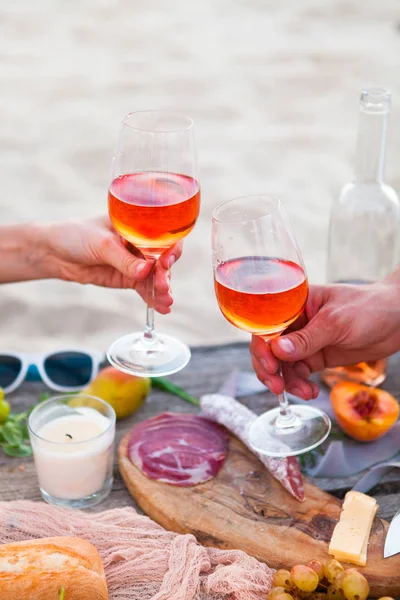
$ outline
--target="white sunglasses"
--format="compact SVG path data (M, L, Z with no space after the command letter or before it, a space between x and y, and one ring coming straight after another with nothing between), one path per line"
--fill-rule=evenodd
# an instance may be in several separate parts
M9 352L0 352L0 386L6 393L10 393L19 387L25 379L30 380L41 380L51 389L62 392L78 391L87 385L98 373L100 365L105 359L105 353L94 351L71 350L70 349L44 354L33 354Z

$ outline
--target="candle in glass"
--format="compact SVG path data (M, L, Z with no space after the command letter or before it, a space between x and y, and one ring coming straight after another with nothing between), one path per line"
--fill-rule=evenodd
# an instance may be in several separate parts
M115 412L109 404L98 398L79 394L78 396L59 396L42 403L34 409L29 418L29 431L42 498L50 503L63 506L84 508L95 505L104 499L111 490L112 482L113 452L115 432Z

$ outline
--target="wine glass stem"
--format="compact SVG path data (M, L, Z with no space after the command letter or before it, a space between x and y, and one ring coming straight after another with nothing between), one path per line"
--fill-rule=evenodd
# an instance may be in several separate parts
M143 336L144 342L148 344L152 344L156 342L156 337L154 329L154 302L155 298L154 277L155 263L147 280L147 297L146 320L146 324Z
M294 414L290 407L287 395L285 388L282 393L278 395L279 405L279 415L276 420L275 425L278 429L285 429L299 426L300 424L298 417ZM282 365L281 361L279 361L279 374L283 379Z

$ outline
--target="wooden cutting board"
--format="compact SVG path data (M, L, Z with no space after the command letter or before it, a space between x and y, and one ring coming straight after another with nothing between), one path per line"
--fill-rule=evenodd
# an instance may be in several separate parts
M168 530L180 533L192 533L202 545L228 549L239 549L274 568L290 568L296 564L303 564L313 558L324 560L329 558L328 547L332 532L341 512L341 501L306 482L306 500L301 503L294 499L267 471L259 460L237 438L231 437L228 457L218 475L210 481L196 486L185 488L173 486L148 479L129 461L127 454L129 432L123 439L119 447L119 465L122 476L134 500L148 516ZM383 558L384 541L388 523L376 517L373 525L368 552L368 564L364 569L360 567L370 583L372 597L390 596L395 598L400 596L400 554L387 559Z

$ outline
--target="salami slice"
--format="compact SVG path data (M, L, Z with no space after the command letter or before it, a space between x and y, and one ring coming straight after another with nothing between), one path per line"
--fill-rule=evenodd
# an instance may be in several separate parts
M248 441L248 434L250 426L256 415L248 408L231 397L218 394L204 395L200 400L200 404L203 415L224 426L241 440L260 460L265 466L272 476L279 481L286 490L294 496L297 500L302 501L305 499L303 480L298 461L296 457L280 458L268 457L255 452Z
M229 439L227 432L218 424L202 416L173 413L164 413L140 423L133 428L128 447L128 452L131 462L141 470L148 478L153 479L177 486L190 486L205 482L214 477L221 467L227 455Z

